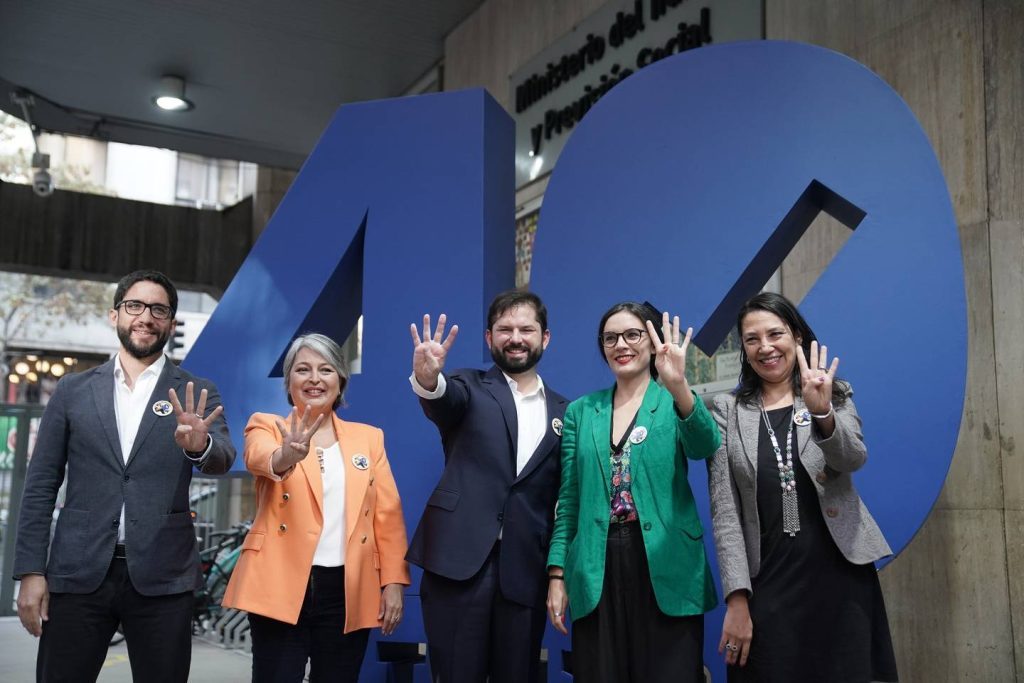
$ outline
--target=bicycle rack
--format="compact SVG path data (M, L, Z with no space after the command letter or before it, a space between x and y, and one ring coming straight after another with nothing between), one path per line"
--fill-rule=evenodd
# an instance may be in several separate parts
M251 651L247 613L234 609L226 609L215 621L210 630L214 640L226 649L243 649Z

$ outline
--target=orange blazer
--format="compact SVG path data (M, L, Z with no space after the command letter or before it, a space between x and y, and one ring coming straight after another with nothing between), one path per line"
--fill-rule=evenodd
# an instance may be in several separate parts
M313 452L278 481L271 470L271 455L281 445L282 437L274 421L287 419L256 412L246 426L244 458L248 470L254 475L258 504L257 513L221 604L293 624L297 623L312 565L312 560L323 526L323 485L318 462ZM379 626L378 614L383 586L393 583L410 585L409 570L404 558L408 546L400 499L383 444L383 431L373 426L340 420L336 415L332 418L345 465L345 513L346 517L345 576L346 614L344 632ZM368 465L364 470L354 465L363 455Z

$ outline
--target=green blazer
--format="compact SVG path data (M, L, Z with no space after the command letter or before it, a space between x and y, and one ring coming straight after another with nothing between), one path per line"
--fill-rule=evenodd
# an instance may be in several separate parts
M701 614L716 606L717 598L703 543L703 531L687 476L689 459L708 459L720 445L719 430L703 402L695 396L695 408L685 420L680 418L670 393L653 379L647 388L635 425L648 429L645 441L631 446L632 495L639 516L654 591L660 610L671 617ZM562 476L556 517L547 565L563 567L572 620L584 617L597 607L604 583L606 546L610 521L610 440L612 405L612 388L581 397L567 406L562 435Z

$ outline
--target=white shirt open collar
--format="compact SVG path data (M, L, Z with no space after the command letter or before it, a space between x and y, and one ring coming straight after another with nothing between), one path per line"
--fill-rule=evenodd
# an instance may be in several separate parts
M141 379L153 375L160 376L166 364L167 360L166 355L162 354L157 360L149 366L136 378L136 382ZM125 380L126 374L120 361L120 353L114 355L114 377L116 382L126 384Z
M527 394L519 392L518 386L518 382L502 370L502 373L513 393L525 397L531 397L538 394L542 397L545 397L545 392L543 380L538 373L537 378L537 385L535 389Z

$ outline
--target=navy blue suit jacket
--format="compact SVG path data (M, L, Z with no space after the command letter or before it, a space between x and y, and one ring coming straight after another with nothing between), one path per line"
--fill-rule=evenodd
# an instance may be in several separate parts
M464 369L445 375L448 389L439 399L420 401L426 415L440 429L446 464L439 482L430 496L407 553L407 560L436 574L455 580L468 580L480 570L501 532L500 575L502 593L507 599L533 608L546 597L546 562L560 480L560 436L553 427L554 419L561 421L568 401L545 385L547 422L542 440L520 474L515 475L518 425L514 398L503 373L496 366L487 371Z

